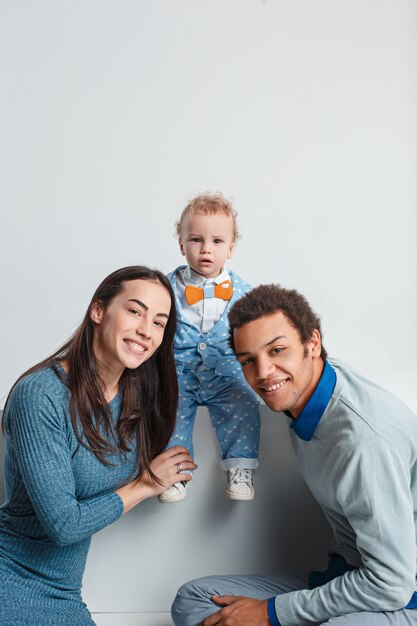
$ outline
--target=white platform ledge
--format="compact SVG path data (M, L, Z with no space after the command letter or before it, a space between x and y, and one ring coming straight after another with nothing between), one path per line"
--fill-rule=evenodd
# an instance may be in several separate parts
M173 626L173 625L169 612L156 612L154 613L92 613L92 616L97 626Z

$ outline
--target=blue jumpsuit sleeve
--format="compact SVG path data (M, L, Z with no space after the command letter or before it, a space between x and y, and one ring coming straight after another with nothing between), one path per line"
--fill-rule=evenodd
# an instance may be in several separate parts
M239 291L241 296L244 295L249 292L253 289L253 285L250 284L245 281L233 271L228 272L232 278L233 284L235 289Z
M60 398L52 398L42 385L35 381L23 380L14 389L7 405L6 418L6 435L15 453L19 472L34 510L46 534L53 543L62 546L78 542L89 537L94 533L118 519L124 510L121 498L114 492L100 494L81 501L77 500L75 480L71 464L71 452L69 448L65 426L54 407L54 401L63 402Z

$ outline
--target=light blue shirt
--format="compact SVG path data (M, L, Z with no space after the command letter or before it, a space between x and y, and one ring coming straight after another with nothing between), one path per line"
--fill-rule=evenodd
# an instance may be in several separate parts
M307 622L323 623L333 616L359 611L393 611L404 608L416 608L416 570L417 484L417 418L407 406L394 396L336 360L327 363L314 393L298 418L290 423L290 435L303 477L322 508L333 530L335 542L332 552L344 558L350 570L315 588L295 591L278 596L274 600L277 623L283 626L298 626Z

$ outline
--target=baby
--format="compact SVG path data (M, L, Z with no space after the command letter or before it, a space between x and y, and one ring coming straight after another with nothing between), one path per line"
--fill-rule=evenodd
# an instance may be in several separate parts
M233 303L250 290L250 286L234 273L225 269L225 261L231 258L238 235L236 219L236 213L229 202L220 194L206 194L195 197L183 211L176 226L180 249L188 264L180 266L168 275L176 297L178 320L174 348L179 387L179 402L175 430L168 446L180 445L187 447L193 456L192 434L197 408L202 405L208 408L219 444L222 457L221 466L227 473L227 497L237 500L250 500L254 498L253 471L258 465L258 448L260 423L257 397L245 382L241 369L228 343L228 311ZM161 503L173 502L183 499L187 493L188 483L178 482L159 496Z

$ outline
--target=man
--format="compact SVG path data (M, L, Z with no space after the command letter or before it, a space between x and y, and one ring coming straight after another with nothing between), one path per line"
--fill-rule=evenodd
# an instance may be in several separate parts
M171 609L175 626L250 626L320 624L339 626L408 626L417 623L416 560L417 470L417 418L400 400L337 361L328 361L321 340L320 322L303 296L297 292L272 285L264 285L253 290L235 304L230 313L230 340L248 383L273 411L284 411L289 420L291 440L304 478L332 527L335 541L327 571L310 573L308 581L296 577L226 576L198 579L182 586Z

